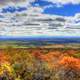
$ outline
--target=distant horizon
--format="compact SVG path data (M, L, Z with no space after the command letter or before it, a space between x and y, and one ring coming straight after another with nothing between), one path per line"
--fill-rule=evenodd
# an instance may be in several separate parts
M0 40L3 39L7 40L8 39L14 39L12 40L19 39L27 39L25 40L29 39L34 40L39 40L40 39L44 40L47 39L45 40L54 39L58 39L59 41L59 39L72 40L73 39L74 40L78 40L76 39L80 40L80 36L13 36L15 37L9 36L0 36Z

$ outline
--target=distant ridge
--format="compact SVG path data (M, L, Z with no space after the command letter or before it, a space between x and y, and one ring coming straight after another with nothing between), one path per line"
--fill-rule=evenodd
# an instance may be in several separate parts
M5 40L15 41L26 41L31 42L29 41L33 42L31 41L35 42L35 41L39 42L43 42L56 43L62 43L60 44L69 43L80 43L80 37L72 37L68 36L62 37L58 36L60 37L56 37L44 36L40 37L42 36L38 37L34 36L36 37L7 37L3 36L5 37L0 37L0 41L4 41L2 40L7 41Z

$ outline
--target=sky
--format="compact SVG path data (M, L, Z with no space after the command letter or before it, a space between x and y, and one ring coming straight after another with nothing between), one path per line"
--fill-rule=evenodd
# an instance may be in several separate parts
M4 36L7 35L16 36L16 35L20 36L23 35L21 36L29 35L27 30L25 30L24 26L26 25L22 25L26 22L24 21L30 22L27 20L32 20L32 18L30 15L28 19L27 15L26 17L23 17L22 15L18 17L16 17L16 13L19 13L24 14L22 13L28 14L32 14L36 13L37 10L39 17L46 19L46 18L50 18L54 20L52 24L52 22L46 23L40 22L40 26L41 28L44 28L45 25L46 30L45 28L45 32L44 29L42 29L40 32L37 30L31 30L30 28L29 32L31 35L32 36L36 34L37 36L41 35L40 36L46 35L49 36L79 36L80 38L80 0L0 0L0 26L1 24L2 28L0 28L0 38L3 34ZM49 28L50 27L54 27L58 26L59 28L56 30L51 30L47 29L47 24ZM21 28L17 26L22 26ZM17 18L21 18L21 20L19 19ZM32 22L36 23L33 21L32 21ZM55 26L50 26L53 25ZM37 27L36 25L35 28ZM17 20L17 24L16 22Z
M42 13L47 14L54 15L69 16L75 16L75 14L80 13L80 0L0 0L1 9L1 13L5 13L12 12L10 13L21 12L27 10L27 7L30 5L34 7L34 6L37 7L41 7L43 9Z
M80 3L79 4L78 3L73 4L73 3L65 3L65 4L61 4L62 3L58 4L58 2L55 3L53 3L54 0L53 1L49 1L49 0L38 0L33 3L34 6L36 6L38 4L38 6L40 6L40 7L46 7L44 10L43 13L50 14L54 15L55 13L56 15L62 15L62 16L74 16L76 13L80 13ZM73 1L75 1L73 0ZM57 1L57 0L56 0ZM46 6L47 6L47 7Z

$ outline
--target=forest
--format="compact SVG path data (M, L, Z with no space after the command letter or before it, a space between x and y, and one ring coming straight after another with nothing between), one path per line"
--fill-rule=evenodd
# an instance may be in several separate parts
M10 46L9 46L4 49L0 49L0 80L80 80L80 49L66 48L38 48L40 47L32 48L14 48Z

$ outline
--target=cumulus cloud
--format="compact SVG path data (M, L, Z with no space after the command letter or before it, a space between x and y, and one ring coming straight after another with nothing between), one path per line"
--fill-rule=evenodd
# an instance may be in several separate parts
M28 12L13 14L14 15L10 14L5 14L5 18L3 20L3 17L0 23L1 26L0 31L0 35L3 36L44 36L42 35L49 36L76 36L80 34L79 27L80 29L80 21L79 23L80 18L80 14L77 14L73 17L66 17L65 15L65 17L57 15L42 14L38 11L41 11L41 8L35 8L37 7L33 8L33 7L29 9Z
M0 6L4 7L2 6L13 5L21 5L21 4L25 5L29 5L31 1L32 2L36 0L0 0Z
M1 19L0 22L1 20L0 24L1 28L0 29L0 35L3 36L27 36L25 35L30 36L37 36L35 35L40 36L38 35L42 36L40 35L55 36L67 36L65 35L72 36L76 36L80 34L79 27L80 29L80 13L79 13L72 17L73 16L69 17L56 15L43 14L40 12L43 12L44 8L50 7L53 7L53 5L48 5L50 6L46 6L43 8L39 7L40 6L35 7L29 6L29 8L27 9L28 10L22 13L16 13L12 14L6 13L8 14L3 14L1 15L5 17L4 18L0 18ZM4 1L0 1L0 4L7 5L11 4L10 3L18 5L16 4L25 4L30 5L30 2L34 2L34 0L23 0L25 1L21 0L2 0ZM64 4L71 3L75 4L77 3L78 5L79 1L79 0L78 1L64 0L66 1L60 0L45 0L47 1L60 4Z
M80 4L80 0L44 0L42 1L46 1L58 4L66 4L70 3L75 4Z

